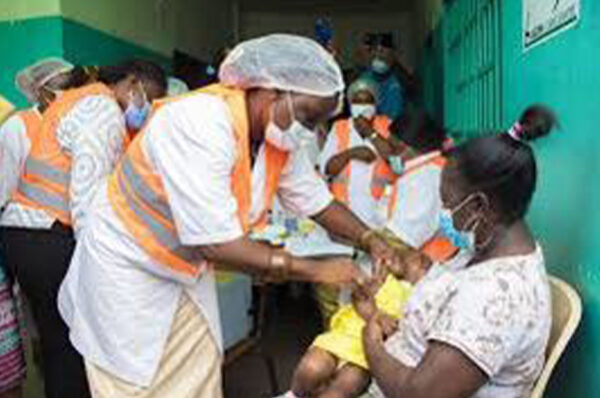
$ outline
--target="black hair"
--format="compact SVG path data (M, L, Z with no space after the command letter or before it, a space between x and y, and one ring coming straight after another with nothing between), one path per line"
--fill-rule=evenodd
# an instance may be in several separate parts
M446 130L422 109L407 109L401 117L393 122L390 128L392 133L398 138L406 144L416 150L423 153L434 151L442 149L447 137Z
M98 68L97 75L97 80L105 84L110 85L115 84L123 80L132 74L138 79L144 81L150 81L156 84L165 91L167 90L167 78L164 69L160 66L150 61L138 59L133 59L114 66L102 66Z
M533 150L529 142L548 135L554 127L558 125L555 114L548 108L542 105L534 105L527 108L520 117L518 126L513 130L513 134L504 133L483 137L475 138L447 152L447 156L455 164L460 176L471 192L481 191L488 197L490 204L498 213L503 224L509 225L521 219L526 215L536 188L537 178L537 166Z

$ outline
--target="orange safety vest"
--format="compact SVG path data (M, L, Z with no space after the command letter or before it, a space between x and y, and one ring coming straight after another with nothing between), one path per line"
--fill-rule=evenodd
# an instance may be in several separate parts
M187 277L197 277L202 270L201 263L194 250L181 244L179 240L169 203L161 176L149 162L144 152L141 138L144 134L143 129L130 145L127 152L109 180L108 189L109 199L116 214L139 244L153 259L169 268L173 271ZM231 174L231 188L238 205L238 218L245 233L250 229L249 215L252 201L251 196L252 177L248 119L245 94L243 90L232 89L219 85L212 85L181 96L162 100L154 104L155 111L165 104L199 93L213 95L222 99L228 107L233 119L233 127L236 143L237 159ZM270 206L277 190L279 178L288 158L288 154L266 143L266 204Z
M26 130L26 134L28 138L31 143L35 142L41 126L42 122L42 116L37 110L33 108L29 108L24 110L18 111L14 115L20 117L25 126Z
M69 192L71 172L71 155L63 150L57 138L57 130L63 118L82 98L93 95L103 95L114 99L114 95L110 89L101 83L97 83L76 89L65 91L61 97L52 103L44 113L38 132L32 141L32 146L16 191L13 198L15 202L44 211L58 219L62 224L70 226L72 224L70 210Z
M434 262L443 262L453 257L458 252L458 248L452 245L450 241L444 237L435 236L423 245L420 250ZM419 170L428 165L433 165L441 169L446 166L447 161L441 154L437 155L413 166L405 171L399 181L404 177ZM388 217L391 218L397 206L398 196L396 187L392 192L388 206Z
M376 199L381 199L384 193L386 186L390 184L394 181L394 174L391 168L384 159L378 158L375 163L371 183L371 194ZM348 163L339 175L335 177L330 184L330 189L336 199L343 203L348 203L348 186L351 176L351 167ZM350 149L351 122L350 118L336 122L334 126L338 144L338 154L349 149ZM386 139L390 136L389 127L391 122L386 116L376 116L373 125L375 131L382 137Z

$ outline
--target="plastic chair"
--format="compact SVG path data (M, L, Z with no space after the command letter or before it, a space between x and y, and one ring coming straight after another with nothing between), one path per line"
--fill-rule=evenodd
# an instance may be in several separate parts
M551 292L552 300L552 321L551 332L546 353L546 361L542 372L535 385L530 398L542 398L553 371L581 320L582 306L580 298L577 292L567 283L555 277L550 277Z

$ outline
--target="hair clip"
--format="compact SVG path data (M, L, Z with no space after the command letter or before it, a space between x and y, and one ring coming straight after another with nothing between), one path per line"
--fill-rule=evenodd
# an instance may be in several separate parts
M507 132L508 135L513 139L517 141L522 142L523 141L522 137L521 137L524 130L523 126L520 122L516 122Z

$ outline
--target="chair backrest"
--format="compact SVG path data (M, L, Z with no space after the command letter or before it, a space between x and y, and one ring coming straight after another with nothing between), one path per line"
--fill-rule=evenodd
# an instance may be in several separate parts
M546 353L546 362L541 374L534 387L531 398L542 398L553 371L568 343L575 331L581 319L582 309L581 301L577 292L569 285L565 282L555 277L550 277L551 292L552 300L552 321L551 332Z

